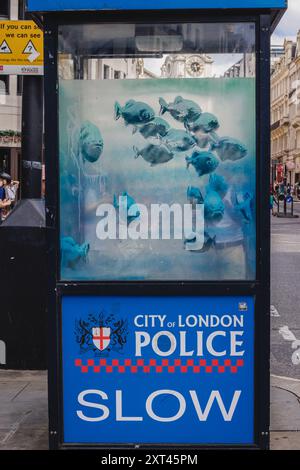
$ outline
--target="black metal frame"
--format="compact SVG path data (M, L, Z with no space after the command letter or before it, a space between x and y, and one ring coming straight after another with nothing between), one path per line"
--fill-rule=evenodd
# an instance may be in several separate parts
M271 10L228 10L213 14L206 10L192 10L179 12L165 11L98 12L93 13L73 12L46 14L44 18L45 46L45 85L46 173L46 209L49 277L48 281L49 367L48 380L49 402L49 440L51 449L88 448L133 448L133 444L109 444L101 445L63 444L63 436L61 330L61 297L65 295L151 295L162 296L213 295L217 296L228 295L252 295L255 299L255 354L254 377L254 445L217 445L202 446L176 445L176 449L208 448L269 449L269 400L270 300L270 252L269 175L270 87L269 83L270 69L270 46ZM58 25L65 24L108 22L226 22L250 22L256 22L256 111L257 147L256 182L257 194L257 250L256 281L208 282L187 281L133 282L114 281L106 282L64 282L59 280L59 228L58 107L57 50L58 34ZM172 448L172 445L155 444L151 445L140 444L139 448Z

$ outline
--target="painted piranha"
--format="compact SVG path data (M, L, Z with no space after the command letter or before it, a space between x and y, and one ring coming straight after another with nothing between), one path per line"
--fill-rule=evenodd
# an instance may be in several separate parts
M253 218L253 212L254 200L253 195L249 192L245 192L242 196L242 200L240 200L235 192L234 192L232 196L232 201L235 212L241 217L243 222L247 224L251 222Z
M135 134L137 131L146 139L151 137L158 138L166 136L167 133L170 128L170 126L168 122L162 118L158 117L155 117L152 121L145 124L142 124L140 127L136 126L133 129L132 133Z
M155 116L154 110L147 104L143 102L139 102L132 99L126 102L124 108L117 102L115 102L115 120L117 120L121 117L124 119L125 125L131 124L133 125L144 124L149 122L153 120Z
M148 144L146 147L141 150L134 146L133 149L135 153L135 158L138 158L140 156L147 162L151 164L151 166L156 166L156 165L165 163L173 159L174 153L168 149L165 145Z
M195 146L196 145L196 141L194 137L192 136L187 132L183 130L173 129L169 129L165 137L162 139L169 149L175 152L179 152L188 150Z
M125 215L127 224L131 223L135 219L139 218L140 214L140 211L138 206L133 198L125 191L118 197L115 194L114 197L113 204L115 208L119 210L119 214L121 215Z
M197 132L193 136L196 141L198 147L202 149L209 147L210 145L213 141L213 139L210 134Z
M195 132L193 133L200 131L205 133L209 133L214 131L218 129L220 125L219 124L218 118L214 115L206 112L202 114L194 121L190 122L187 123L187 128L189 132Z
M204 203L204 199L200 190L201 189L191 186L189 186L187 190L187 198L191 203L195 201L198 204L202 204Z
M160 108L160 114L162 115L168 111L174 119L187 125L187 123L192 122L198 119L202 112L202 111L199 105L193 101L185 99L180 96L177 96L173 103L167 103L163 98L159 98Z
M191 164L194 167L199 177L206 174L212 173L217 168L219 164L218 160L213 153L206 151L194 151L190 157L186 157L187 167L188 169Z
M215 151L219 157L223 161L229 160L231 161L235 161L239 160L243 158L247 155L247 148L243 143L236 139L229 137L221 137L217 142L213 142L210 147L210 150Z
M81 245L77 244L72 237L63 237L61 240L62 266L72 268L70 269L75 269L76 265L78 264L80 260L86 261L87 257L90 247L88 243L84 243Z
M228 191L229 187L223 176L215 174L211 174L209 179L209 183L207 187L207 191L208 193L211 189L212 190L218 193L222 199L225 197Z
M80 130L79 139L80 149L83 161L83 164L86 160L91 163L95 163L100 157L103 151L104 144L102 136L100 131L98 127L89 121L85 121L81 126Z
M217 223L221 221L224 215L225 207L221 197L220 196L216 191L211 190L207 192L207 193L204 200L204 212L205 220L209 221L210 222Z

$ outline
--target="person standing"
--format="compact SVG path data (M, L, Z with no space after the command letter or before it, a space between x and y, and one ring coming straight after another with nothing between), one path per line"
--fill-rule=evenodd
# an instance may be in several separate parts
M2 220L6 218L13 207L14 204L16 200L16 197L17 191L19 187L19 181L13 181L11 177L8 173L1 173L0 177L3 182L3 186L5 193L5 198L6 204L2 207L6 208L6 210L2 212Z
M270 209L273 216L274 214L274 195L272 189L270 192Z
M17 191L19 187L19 181L13 181L11 177L8 173L2 173L0 176L2 178L5 191L6 199L11 201L13 203L15 202L16 198Z
M7 200L6 198L6 194L4 185L4 181L2 177L0 175L0 224L1 224L3 217L3 213L2 209L8 208L11 204L11 201Z

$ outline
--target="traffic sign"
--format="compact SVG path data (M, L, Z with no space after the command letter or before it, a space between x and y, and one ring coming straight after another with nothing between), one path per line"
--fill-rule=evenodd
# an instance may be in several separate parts
M44 57L43 48L43 33L33 21L0 21L0 74L35 75L43 75L43 61Z
M8 45L6 41L5 40L1 43L0 50L0 54L11 54L12 52Z
M63 417L64 427L63 438L65 443L114 444L134 443L161 444L250 444L254 442L254 298L250 296L176 297L64 296L62 300L62 327Z

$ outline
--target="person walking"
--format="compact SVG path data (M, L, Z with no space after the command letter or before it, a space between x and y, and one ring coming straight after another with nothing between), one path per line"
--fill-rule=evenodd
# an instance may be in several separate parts
M5 198L6 204L2 207L5 207L5 209L2 213L2 220L6 218L13 207L16 200L17 191L19 187L19 181L13 181L11 177L8 173L4 172L0 174L0 179L2 180L5 193Z
M4 181L0 174L0 225L2 221L5 213L2 209L6 209L11 205L11 201L6 199L6 194L4 185Z
M270 209L273 216L275 215L274 210L274 201L275 203L273 191L271 191L270 194Z
M17 191L19 187L19 181L14 181L8 173L2 173L0 176L2 178L5 191L6 195L6 198L14 203L16 199Z

